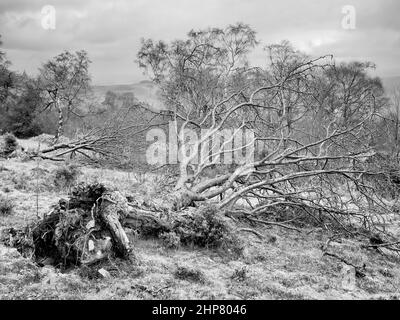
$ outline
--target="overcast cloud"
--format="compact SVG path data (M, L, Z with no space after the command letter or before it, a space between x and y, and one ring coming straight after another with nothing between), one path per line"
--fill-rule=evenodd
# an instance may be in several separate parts
M125 0L84 1L72 0L51 1L31 0L0 0L0 32L5 50L15 69L34 74L41 63L64 50L87 50L92 60L91 72L94 84L116 84L137 82L146 78L134 62L142 37L170 40L182 37L191 29L197 29L211 26L222 27L239 21L249 24L257 31L261 46L286 39L290 41L298 48L312 55L333 54L337 60L352 60L357 59L373 61L377 64L377 76L400 76L400 20L397 16L400 12L400 0L359 0L355 1L337 0L322 1L312 0ZM56 30L46 30L41 27L41 10L44 5L53 5L56 10ZM356 10L356 28L352 30L342 29L343 10L343 5L353 5ZM262 63L265 58L260 49L252 54L253 63Z

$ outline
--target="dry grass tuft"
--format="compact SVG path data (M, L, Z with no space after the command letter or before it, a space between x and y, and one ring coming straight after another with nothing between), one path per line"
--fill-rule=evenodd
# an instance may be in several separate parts
M5 196L1 194L0 195L0 216L6 216L11 215L15 206L14 202L12 200Z
M206 278L204 274L201 270L192 268L185 266L178 266L175 272L174 273L175 278L182 280L185 280L191 282L204 283L206 282Z

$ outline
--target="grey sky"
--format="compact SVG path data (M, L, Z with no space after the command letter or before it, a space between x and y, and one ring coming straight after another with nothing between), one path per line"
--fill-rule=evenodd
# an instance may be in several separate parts
M400 12L400 0L331 0L327 1L315 0L121 0L78 0L45 1L37 0L0 0L0 32L3 42L3 48L12 62L14 69L35 73L40 64L65 49L71 50L86 49L92 60L91 72L94 84L109 84L132 83L146 78L134 62L136 53L139 47L141 37L170 40L182 37L191 29L197 29L212 26L223 27L231 23L242 22L249 24L257 31L261 46L287 39L300 49L312 55L333 54L337 60L352 60L357 59L373 61L377 64L377 76L400 76L400 20L397 16ZM46 30L41 27L41 10L44 5L53 5L56 10L56 30ZM346 30L342 28L343 5L353 5L356 10L356 30ZM253 63L263 64L265 57L260 48L251 55Z

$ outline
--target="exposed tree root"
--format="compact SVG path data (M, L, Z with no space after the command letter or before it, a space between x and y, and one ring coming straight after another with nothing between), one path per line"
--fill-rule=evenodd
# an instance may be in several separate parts
M123 221L129 213L128 201L117 191L107 189L103 184L94 184L90 185L80 184L74 188L68 200L61 199L43 219L29 226L22 232L16 232L8 229L8 234L3 234L2 240L7 244L17 247L22 254L30 253L38 262L50 258L55 265L65 268L74 265L89 264L112 255L124 258L132 257L132 249L128 238L122 226Z

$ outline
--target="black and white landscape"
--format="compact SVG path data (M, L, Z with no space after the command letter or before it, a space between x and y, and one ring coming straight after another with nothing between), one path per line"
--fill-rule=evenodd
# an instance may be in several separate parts
M0 300L29 299L94 299L161 300L180 299L211 300L310 299L399 299L400 278L400 38L399 1L366 0L347 1L285 0L277 1L201 0L130 0L78 1L2 0L0 10Z

